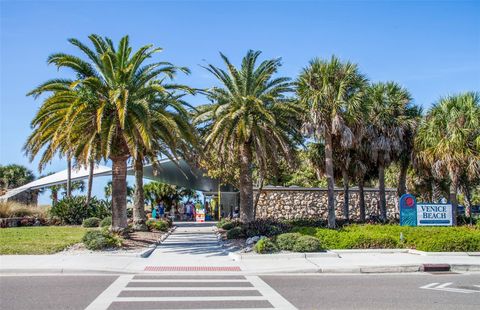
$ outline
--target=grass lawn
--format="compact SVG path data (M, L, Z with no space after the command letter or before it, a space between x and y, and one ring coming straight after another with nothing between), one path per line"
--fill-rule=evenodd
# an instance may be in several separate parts
M480 229L471 227L404 227L397 225L351 225L342 229L332 230L324 228L310 227L295 227L294 231L306 235L310 235L319 239L323 248L328 249L357 249L380 248L409 248L424 251L436 252L451 251L480 251Z
M80 226L42 226L40 227L30 227L4 228L0 229L0 254L50 254L60 251L73 244L80 242L87 229Z

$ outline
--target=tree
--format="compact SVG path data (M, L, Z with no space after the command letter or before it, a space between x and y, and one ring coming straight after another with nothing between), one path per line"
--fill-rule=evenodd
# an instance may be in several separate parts
M213 87L206 91L207 97L213 103L199 107L195 122L203 134L205 154L214 154L218 157L217 161L223 169L238 167L238 185L240 193L240 217L242 221L250 221L254 220L253 199L253 170L255 165L260 174L265 174L271 166L279 162L279 158L283 156L288 162L292 161L293 140L297 134L298 123L297 119L298 107L286 95L294 90L289 78L281 77L273 78L281 64L279 59L266 60L256 66L257 59L262 52L250 50L243 59L240 68L236 68L225 55L220 54L227 71L209 64L206 68L221 83L221 87Z
M415 140L418 156L425 164L430 166L435 176L448 178L450 184L449 193L449 200L452 204L454 212L454 221L456 225L457 203L457 196L462 180L473 180L479 177L480 171L480 94L475 92L468 92L461 94L442 98L433 105L420 125Z
M127 36L123 37L116 48L111 39L92 34L89 37L94 49L73 38L68 41L82 52L85 59L72 55L59 53L49 56L48 63L54 64L59 68L68 68L74 71L76 79L54 79L42 84L29 94L38 96L45 92L54 94L46 100L36 117L33 130L38 133L40 141L30 153L34 156L39 152L42 146L49 144L46 159L59 150L61 155L72 148L77 151L78 143L85 142L81 134L89 137L98 136L102 158L112 160L112 230L121 231L127 227L126 204L126 182L127 160L136 154L139 148L151 149L153 135L151 125L154 112L150 110L149 100L166 91L159 80L168 69L174 67L168 62L156 62L145 64L146 60L162 49L147 44L133 53ZM95 129L86 134L82 124L86 124ZM55 139L44 139L41 135L50 135ZM63 133L59 131L55 128L62 128ZM91 100L84 100L87 95ZM56 113L63 110L67 112Z
M333 149L334 139L338 139L343 146L347 148L352 145L354 136L348 124L361 115L361 105L363 97L363 91L367 84L367 80L359 71L357 65L347 62L343 63L333 55L330 61L315 59L309 62L309 66L303 70L297 80L297 93L299 100L306 109L304 126L307 133L313 137L317 142L323 142L325 146L325 166L328 188L328 228L335 228L335 204L334 191L335 179L334 174Z
M194 196L195 192L181 187L171 185L158 182L151 182L144 185L145 198L150 205L158 204L161 200L168 206L172 205L173 201L177 201L185 197L189 198Z
M112 181L109 181L104 187L104 191L105 199L110 200L112 196L112 189L113 191ZM127 192L127 201L128 203L132 203L133 201L135 191L134 187L130 186L127 182L126 194Z
M411 96L407 90L394 82L372 84L368 89L367 94L367 98L370 108L367 132L369 138L371 142L370 154L373 162L378 168L379 190L379 201L380 217L382 221L386 221L387 215L385 189L385 168L389 166L392 161L399 157L402 151L402 145L406 141L416 121L412 116L414 107L411 104Z
M2 166L0 164L0 189L7 191L7 190L19 187L33 181L35 177L32 171L25 167L21 165L13 164Z

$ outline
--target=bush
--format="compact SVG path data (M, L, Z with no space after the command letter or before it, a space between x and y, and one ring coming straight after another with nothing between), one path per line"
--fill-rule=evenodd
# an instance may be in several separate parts
M49 211L49 207L35 206L25 205L17 202L11 201L0 201L0 218L24 217L35 217L39 219L46 219L48 211Z
M163 220L153 220L151 219L146 221L146 224L150 231L151 230L164 231L168 231L168 230L170 226L168 222Z
M276 242L279 248L282 250L292 251L294 246L297 241L302 235L299 233L283 233L285 234L278 235L276 238Z
M317 238L310 236L302 236L297 239L293 245L293 246L292 250L296 252L317 252L321 250L322 250L321 244L319 240Z
M274 220L270 219L260 219L247 223L243 224L242 227L247 237L259 236L263 236L272 237L280 234L285 233L290 231L292 227L287 223Z
M93 250L99 250L109 248L118 248L121 244L121 238L105 229L103 230L97 230L87 231L82 239L82 241L88 249Z
M82 225L84 227L98 227L100 223L100 219L96 217L92 217L90 218L84 219Z
M240 239L245 237L245 234L242 228L240 227L235 227L227 231L227 239Z
M111 217L107 217L102 220L101 221L99 225L101 227L110 227L112 224L112 219Z
M259 253L260 254L274 253L279 251L279 250L276 244L271 240L267 238L262 238L255 244L254 248L255 252Z
M86 196L73 196L71 197L66 197L57 202L52 208L50 212L51 216L59 217L63 224L68 224L77 225L82 223L85 218L95 217L102 219L111 215L111 210L110 203L104 200L100 200L93 197L92 198L88 206L85 206L86 202Z

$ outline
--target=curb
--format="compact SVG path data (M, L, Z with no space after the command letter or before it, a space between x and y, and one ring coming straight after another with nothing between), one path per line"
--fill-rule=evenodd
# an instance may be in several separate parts
M269 254L243 253L239 253L229 252L228 256L232 259L236 261L247 260L267 260L288 259L286 260L293 259L299 259L318 258L329 257L338 258L340 257L337 253L329 251L324 252L308 253L291 253Z
M73 274L71 275L78 274L103 274L107 275L128 274L134 274L139 273L134 271L126 271L123 269L113 269L109 270L101 269L98 270L94 269L68 269L58 268L60 269L52 268L42 268L36 269L21 268L17 269L0 269L0 275L19 274L61 274L68 275Z
M176 226L173 226L173 227L169 229L166 233L167 234L162 235L159 240L154 244L150 245L148 248L138 255L140 257L144 258L148 258L153 252L157 247L159 245L166 239L170 236L170 235L176 228Z

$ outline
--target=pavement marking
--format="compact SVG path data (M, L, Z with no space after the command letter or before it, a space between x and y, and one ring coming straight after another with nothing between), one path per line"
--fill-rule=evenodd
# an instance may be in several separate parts
M450 287L448 287L454 283L452 282L447 282L442 284L438 283L431 283L420 287L420 289L424 289L441 291L457 293L469 294L474 293L480 293L480 291L462 288L458 288ZM476 286L480 287L479 285L473 285Z
M85 309L88 310L127 309L151 308L160 309L197 309L206 310L216 308L235 310L244 309L275 309L292 310L297 309L258 276L220 275L212 279L205 279L205 275L190 276L186 279L172 279L167 277L162 279L162 275L150 275L154 278L144 279L145 275L121 275ZM139 287L142 283L148 287Z
M133 279L133 275L126 275L124 276L120 276L104 291L84 310L100 310L107 309L110 305L113 300L117 297L125 286Z

